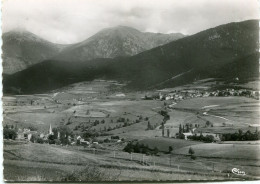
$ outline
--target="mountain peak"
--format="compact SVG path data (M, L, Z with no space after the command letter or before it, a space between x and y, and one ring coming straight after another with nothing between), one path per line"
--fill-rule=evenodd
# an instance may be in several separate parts
M107 32L105 33L110 32L121 32L130 33L128 32L135 33L140 33L140 31L134 28L127 26L121 25L117 25L117 26L105 28L98 32L97 34Z
M41 42L44 40L42 39L36 35L35 34L23 29L15 29L13 30L12 30L3 34L3 38L8 39L15 39L20 41L25 40L40 42Z

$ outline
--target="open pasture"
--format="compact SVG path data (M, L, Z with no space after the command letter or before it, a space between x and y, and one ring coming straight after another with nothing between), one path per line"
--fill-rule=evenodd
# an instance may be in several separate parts
M199 156L207 157L212 158L217 157L222 158L239 159L254 160L258 160L260 159L259 152L260 154L260 149L259 145L243 144L228 144L222 143L224 144L209 143L205 143L203 144L195 144L191 146L186 146L182 148L173 151L174 153L183 154L183 153L187 154L190 147L194 149L196 155Z
M160 151L168 152L169 150L169 146L172 146L173 148L173 150L177 150L183 147L196 145L199 144L204 144L201 142L192 141L180 139L169 138L157 137L155 138L149 138L141 140L139 142L145 145L148 145L149 148L153 148L157 147Z
M209 97L205 98L196 98L188 99L181 101L177 104L176 104L175 108L183 108L194 109L199 110L208 106L213 106L213 105L216 106L212 108L215 108L216 108L220 106L223 107L231 105L239 106L247 103L259 103L259 101L254 99L243 97ZM211 108L213 107L209 107Z
M194 115L191 114L186 116L180 116L182 120L178 122L195 124L199 124L201 129L205 128L209 131L213 130L212 131L221 133L221 130L231 130L231 132L237 131L238 129L249 130L255 129L255 127L259 127L260 118L259 109L259 102L258 100L242 97L209 97L207 98L199 98L187 99L182 101L175 105L173 110L169 113L173 115L171 117L175 120L172 122L177 122L178 119L178 112L183 113L193 112ZM212 127L205 127L205 124L208 120L212 125Z

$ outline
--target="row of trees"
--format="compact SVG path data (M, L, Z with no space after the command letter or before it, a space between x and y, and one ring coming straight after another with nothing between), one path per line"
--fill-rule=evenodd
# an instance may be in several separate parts
M192 124L186 124L182 126L180 123L179 128L179 134L186 133L191 131L193 126Z
M256 129L254 133L253 133L249 130L245 132L241 131L243 130L238 130L238 132L234 133L223 134L221 138L222 141L250 141L259 140L260 138L260 132Z
M137 143L129 142L124 148L123 150L126 152L131 153L141 153L149 155L157 155L159 151L157 147L156 147L153 149L150 148L146 145Z
M190 136L189 136L186 138L197 141L202 141L208 143L214 142L214 136L210 135L203 136L201 133L198 137L197 134L194 135Z

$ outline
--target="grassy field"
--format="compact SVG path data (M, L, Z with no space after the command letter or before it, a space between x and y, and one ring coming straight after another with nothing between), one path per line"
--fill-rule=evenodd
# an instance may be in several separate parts
M183 147L196 145L199 144L204 144L200 142L190 141L188 141L180 139L166 138L161 137L157 137L155 138L149 138L141 140L140 143L143 143L144 145L148 145L149 148L153 148L156 147L160 150L166 152L168 152L169 148L169 146L172 146L173 148L173 150L178 150Z
M187 99L180 102L175 105L173 110L169 113L172 120L170 120L166 123L175 127L176 127L180 124L184 124L188 123L193 124L199 124L200 128L197 131L217 133L230 133L235 132L241 129L245 131L249 130L254 131L256 127L259 127L260 117L259 111L260 105L258 100L242 97L210 97L206 98L199 98ZM208 120L214 127L205 127L205 124Z
M179 171L174 167L170 167L165 165L162 157L162 164L159 157L156 161L156 166L143 166L139 160L142 158L142 154L136 154L131 161L128 153L118 151L114 159L112 152L106 151L102 154L102 150L98 150L96 154L89 152L85 149L81 147L79 148L44 145L28 143L20 143L5 141L4 156L4 175L6 180L30 180L35 181L52 180L61 180L61 178L75 170L80 170L86 166L95 164L99 168L105 173L110 173L109 175L114 176L113 181L117 176L116 180L140 180L144 179L155 180L153 179L161 180L165 180L169 179L173 180L184 179L200 179L204 178L213 179L211 178L221 179L225 178L225 175L208 175L202 172L196 172L193 170L187 171L182 169ZM152 173L157 174L157 178L151 177ZM141 176L139 172L146 174L145 177ZM111 168L115 171L119 172L111 172Z
M259 160L256 156L254 161L251 159L252 153L255 153L256 148L251 145L243 148L236 144L234 149L232 145L204 144L188 141L184 143L174 141L175 148L172 154L167 154L161 153L160 156L151 156L134 153L131 160L129 153L120 151L123 146L119 146L117 150L115 148L107 149L99 149L94 152L90 149L81 147L75 147L71 146L67 147L57 146L44 144L20 143L9 141L5 141L4 156L4 173L5 179L12 180L30 180L35 181L52 180L60 180L74 171L80 170L88 166L94 165L107 174L114 180L149 180L180 180L189 179L193 180L210 179L232 179L222 172L229 171L234 167L243 168L247 173L246 178L251 177L256 177L259 171ZM186 153L190 145L194 148L197 159L192 161ZM231 154L234 150L238 152L244 149L249 150L248 154L239 153L240 159L233 159ZM218 147L220 151L215 154L214 147ZM224 158L223 154L230 157L231 158ZM237 178L234 174L229 176ZM111 178L103 177L110 181ZM143 177L140 173L146 174ZM148 164L143 165L143 161ZM15 173L11 176L10 172ZM212 165L214 162L214 170ZM157 177L153 177L155 173ZM116 150L115 155L113 150ZM222 158L217 158L218 155ZM214 174L210 172L215 171Z

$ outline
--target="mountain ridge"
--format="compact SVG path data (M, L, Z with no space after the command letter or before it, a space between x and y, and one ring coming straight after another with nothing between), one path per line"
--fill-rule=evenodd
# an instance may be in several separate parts
M3 45L2 44L3 56L2 54L3 62L3 73L8 74L12 74L25 69L31 66L49 58L57 54L66 47L65 45L55 44L44 39L30 32L22 30L15 30L13 31L7 32L2 35Z
M62 60L59 61L55 60L43 62L45 70L42 70L41 67L35 66L11 76L4 77L4 86L5 90L11 87L21 88L22 93L26 93L39 92L57 88L71 83L91 80L98 78L110 79L127 82L126 88L137 90L153 89L176 86L192 82L197 79L220 77L224 80L232 80L238 76L245 81L255 77L259 77L259 66L259 29L257 20L249 20L236 23L231 23L215 27L201 32L140 53L130 57L120 57L112 59L100 59L78 62L76 65L74 61L67 61L65 66ZM72 66L74 71L69 71ZM57 74L58 70L62 77ZM165 82L161 85L157 85L163 82ZM73 81L67 81L73 79Z
M71 61L85 61L98 58L111 58L129 56L142 52L158 45L163 44L176 39L181 38L185 35L179 34L162 34L143 33L134 28L123 26L118 26L116 27L106 28L81 42L74 44L65 45L52 43L26 30L14 30L7 32L2 35L3 41L3 73L8 74L12 74L48 59ZM145 34L147 38L146 40L142 40L143 34ZM108 51L110 47L112 50Z
M117 26L103 29L87 39L72 46L66 49L56 57L52 59L71 61L83 61L100 58L112 58L128 56L132 56L160 45L163 45L172 41L185 37L186 36L179 33L173 33L169 34L142 32L134 28L129 27L125 26Z

